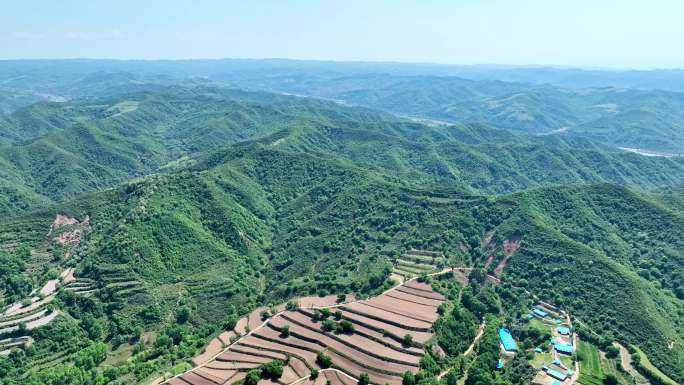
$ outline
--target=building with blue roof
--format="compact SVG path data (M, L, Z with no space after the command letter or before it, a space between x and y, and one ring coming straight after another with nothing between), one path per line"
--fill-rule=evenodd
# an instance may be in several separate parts
M562 385L560 384L562 383L557 380L556 380L551 384L554 385Z
M533 311L534 314L542 318L545 318L548 314L548 313L539 309L535 307L532 311Z
M518 349L517 344L513 338L509 330L505 328L500 328L498 332L500 339L505 351L510 352L517 352Z
M497 363L496 369L499 370L503 369L504 365L504 363L502 359L499 359Z
M573 347L574 346L566 344L556 343L553 345L557 352L565 354L571 355L573 351Z
M547 366L544 366L544 369L548 375L560 381L564 381L567 377L567 375L566 374L551 368Z
M571 332L569 328L564 326L561 326L557 327L557 332L562 335L570 335Z

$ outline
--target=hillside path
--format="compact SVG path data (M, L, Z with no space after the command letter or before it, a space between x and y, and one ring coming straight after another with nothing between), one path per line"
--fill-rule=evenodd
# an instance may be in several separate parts
M486 326L486 322L487 321L483 320L479 327L478 333L476 335L466 351L462 354L467 357L474 349L475 346L483 334L484 330ZM448 373L450 369L447 369L438 374L437 379L440 380Z

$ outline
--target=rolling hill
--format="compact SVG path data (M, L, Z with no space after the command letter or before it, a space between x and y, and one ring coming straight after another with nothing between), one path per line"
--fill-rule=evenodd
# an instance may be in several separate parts
M92 230L80 251L77 275L110 287L115 282L136 282L141 287L133 292L104 291L95 299L111 310L101 319L103 340L136 338L136 330L160 329L158 325L172 325L178 301L192 309L193 323L184 328L189 342L263 303L281 303L291 296L347 292L372 293L382 289L393 259L408 248L441 250L462 263L483 265L486 254L479 246L485 233L495 234L488 241L496 245L511 237L520 237L522 244L504 272L504 280L562 304L590 328L608 339L623 339L642 348L657 365L675 379L681 376L677 363L681 356L682 298L680 233L682 216L623 188L605 184L573 187L546 187L493 198L469 193L412 187L378 171L370 171L342 161L252 144L224 150L192 165L194 170L148 177L108 192L95 194L45 212L5 222L5 229L26 228L12 223L46 223L59 210L77 218L92 217ZM149 359L157 365L168 365L168 354ZM589 286L584 283L600 276L601 286ZM459 244L472 245L472 251L464 254ZM80 317L89 310L73 310L74 316ZM120 330L122 318L133 324ZM674 340L674 351L666 348Z
M0 360L0 380L10 385L148 383L159 377L184 372L209 341L230 342L221 331L243 331L287 307L291 298L351 295L362 301L393 287L392 272L404 255L443 254L431 269L455 266L466 271L452 280L417 277L425 291L438 290L445 305L434 303L435 335L409 363L422 385L453 381L478 364L492 372L497 327L529 311L532 299L548 300L570 312L584 340L606 351L614 340L641 350L654 366L679 383L684 380L681 363L684 358L684 198L682 194L684 163L681 158L648 157L612 148L621 141L607 122L605 129L582 128L587 135L529 135L538 125L574 124L578 131L586 118L595 123L620 114L624 122L664 120L647 135L657 141L667 132L673 144L680 139L676 125L677 110L677 94L657 91L572 90L489 81L483 83L453 79L402 78L362 74L334 81L301 79L320 93L341 91L361 104L395 112L411 101L417 115L460 98L471 101L453 109L460 117L470 110L477 119L520 124L513 131L479 123L438 124L417 122L386 113L324 100L262 92L227 89L210 81L163 79L128 87L154 74L99 73L85 78L75 72L56 82L47 71L42 92L65 91L77 101L43 102L18 108L0 118L0 292L4 321L16 326L1 344L25 343L25 349L8 349ZM48 309L55 317L38 329L21 328L7 306L39 318ZM523 354L498 380L514 385L528 364ZM73 274L48 302L34 291L47 282L57 282ZM300 313L287 313L273 323L296 317L295 336L313 328ZM472 349L473 359L460 356L481 322L483 343ZM411 341L384 341L403 354L415 347ZM385 330L364 331L368 340L390 338ZM352 337L326 335L325 345L346 349L336 342ZM402 363L393 363L392 382L400 382ZM31 80L15 79L4 85L18 87ZM630 103L638 110L634 116L621 111ZM385 305L380 322L393 311L390 305ZM285 333L278 322L269 333ZM307 363L320 360L309 353Z
M681 71L612 71L553 68L512 68L492 66L451 66L424 64L380 63L344 63L309 61L271 60L126 61L90 60L33 61L5 61L0 64L0 96L0 111L12 111L40 100L62 100L115 98L136 92L150 91L161 92L166 88L181 84L187 86L206 85L295 94L338 100L346 103L383 110L402 115L458 123L479 123L527 134L564 134L593 140L615 147L639 148L653 151L680 154L684 148L681 121L684 100Z
M269 83L263 84L250 78L227 81L237 86L315 96L337 100L350 104L383 110L401 115L454 123L480 123L530 135L551 134L586 138L615 147L640 148L679 154L684 147L681 124L684 94L678 92L608 88L576 89L547 85L535 85L487 80L476 81L450 77L437 77L419 76L405 77L379 74L292 80L288 77L268 79Z
M7 142L0 156L0 160L5 166L0 183L6 192L0 206L5 211L24 211L41 204L64 200L82 193L101 190L133 178L173 168L174 162L233 143L250 140L274 142L287 149L345 158L357 163L391 171L402 177L426 183L452 186L476 192L501 194L539 185L605 181L642 189L682 184L684 164L679 158L651 158L626 153L579 139L551 137L524 137L481 125L460 125L444 126L413 123L365 109L344 107L331 102L254 92L201 87L168 87L163 93L154 92L136 93L121 98L64 103L43 103L30 106L5 116L0 132Z

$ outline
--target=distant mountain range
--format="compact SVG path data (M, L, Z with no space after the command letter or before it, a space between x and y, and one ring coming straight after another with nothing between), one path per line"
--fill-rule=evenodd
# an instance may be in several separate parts
M216 86L285 93L331 99L350 104L384 110L401 115L455 123L481 123L522 133L577 136L612 146L642 149L647 151L677 154L684 153L684 111L684 71L610 71L543 68L382 63L345 63L279 60L129 61L83 60L60 61L3 61L0 66L0 110L10 111L41 99L55 100L112 97L137 91L159 89L180 84Z

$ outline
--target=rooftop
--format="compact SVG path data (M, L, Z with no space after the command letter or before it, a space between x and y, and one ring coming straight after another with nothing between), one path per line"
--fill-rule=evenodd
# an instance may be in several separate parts
M548 375L561 381L565 380L567 377L567 375L566 374L550 368L548 367L544 367L545 370Z
M571 345L556 343L555 342L554 347L558 352L559 352L567 354L572 354L573 350L573 346Z
M504 350L509 351L516 351L518 350L517 345L511 334L509 330L505 328L500 328L499 331L499 335L501 342L504 347Z

